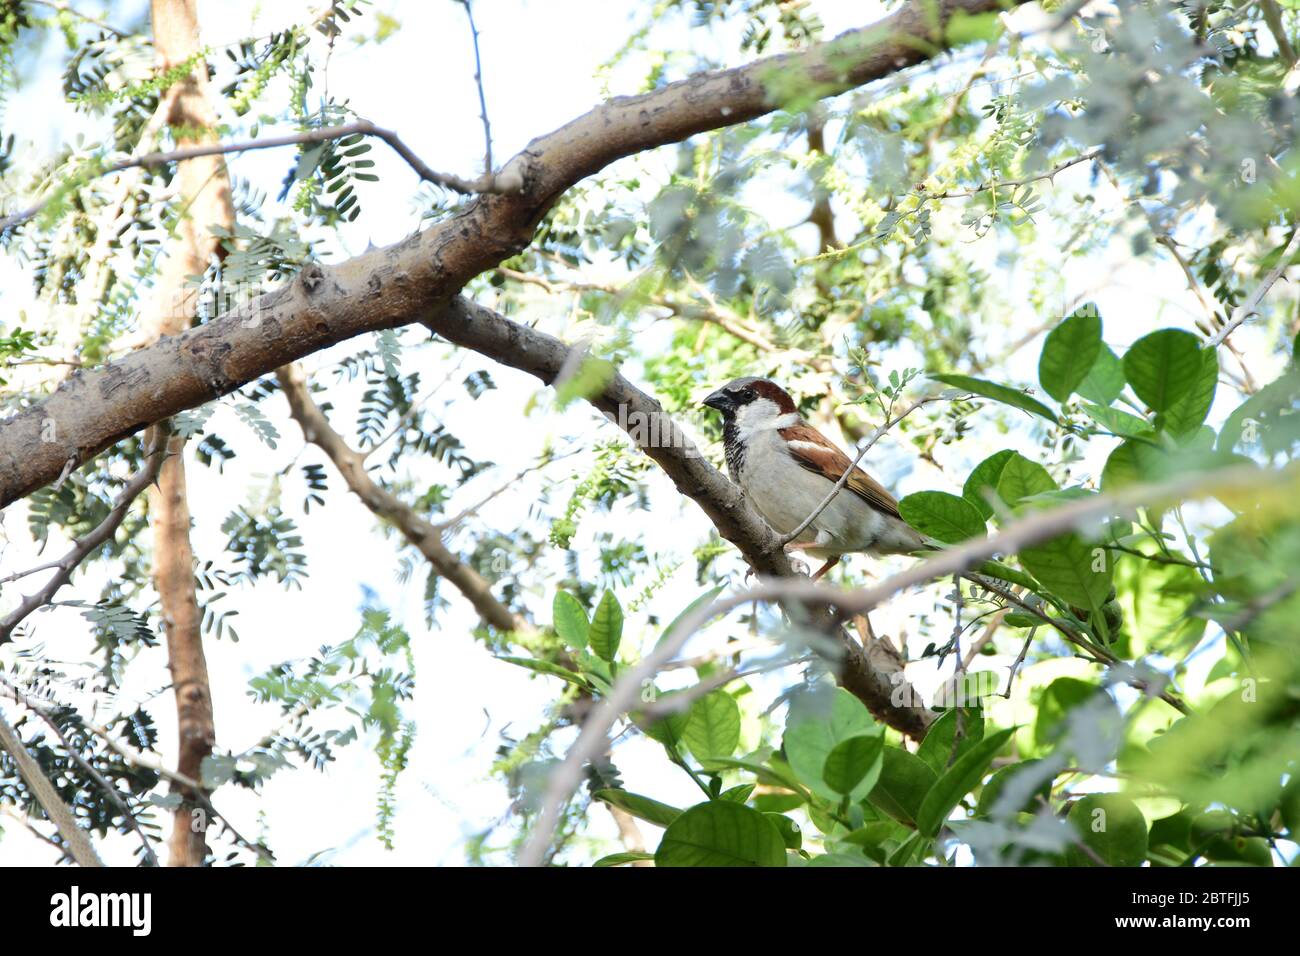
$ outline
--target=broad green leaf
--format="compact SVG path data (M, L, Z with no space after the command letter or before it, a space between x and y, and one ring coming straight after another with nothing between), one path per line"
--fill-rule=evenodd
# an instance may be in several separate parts
M806 796L802 786L786 764L774 757L765 764L752 759L740 758L711 758L701 761L702 768L710 772L725 769L738 769L754 774L759 783L769 786L783 788L795 791L798 796L797 805L803 803Z
M1107 407L1118 398L1122 392L1125 384L1124 370L1122 362L1109 347L1103 344L1090 371L1076 390L1081 397Z
M1020 570L997 561L988 560L980 563L975 570L981 575L1018 585L1031 590L1037 590L1041 585L1031 576Z
M1123 358L1125 377L1139 398L1154 411L1163 412L1194 389L1201 380L1204 366L1198 339L1191 333L1176 329L1163 329L1145 336L1133 344Z
M1200 350L1201 368L1190 389L1179 398L1173 401L1156 419L1158 425L1175 437L1184 438L1195 434L1206 420L1214 400L1218 384L1219 368L1217 351L1209 348Z
M1043 747L1053 744L1060 736L1065 718L1071 710L1100 696L1105 696L1105 691L1098 685L1072 677L1060 677L1044 688L1039 699L1034 729L1034 737L1037 744Z
M607 590L598 605L588 630L588 637L591 648L599 657L612 663L616 658L621 639L623 623L623 611L613 592Z
M918 531L944 543L956 543L969 538L983 536L987 530L984 519L978 509L964 498L938 491L923 491L905 497L899 504L899 509L905 521Z
M875 722L862 703L842 688L838 688L829 695L829 708L822 707L823 701L792 707L783 739L785 753L792 769L802 783L815 793L829 801L838 802L841 795L828 786L823 776L827 758L837 744L851 737L883 734L883 727ZM870 788L859 786L852 795L855 800L861 799Z
M1067 318L1047 335L1040 357L1038 368L1039 381L1045 392L1059 402L1065 402L1086 378L1099 356L1102 345L1102 320L1096 313L1095 306L1083 308Z
M632 793L625 790L609 788L596 791L593 796L602 801L623 810L633 816L658 826L666 827L671 824L684 812L680 809L645 796Z
M1102 471L1102 487L1104 491L1111 491L1129 484L1158 480L1168 474L1170 469L1170 457L1167 451L1152 442L1155 434L1148 432L1144 435L1125 441L1112 450Z
M567 647L581 649L587 645L589 624L586 611L576 597L565 591L561 590L556 592L553 602L553 625L558 635Z
M850 795L861 786L864 791L868 791L878 777L881 767L883 740L882 734L851 737L836 744L827 756L823 771L823 778L826 784L838 794Z
M742 784L727 789L719 794L718 799L744 804L753 792L756 786L755 784Z
M633 714L634 722L645 734L673 751L677 751L682 743L689 714L680 710L666 712L661 716L651 721L639 714Z
M972 470L963 487L963 497L977 509L983 519L988 520L994 513L984 494L984 488L996 492L998 480L1007 461L1017 454L1013 450L1005 449L995 453L982 461Z
M730 757L739 743L741 719L738 703L731 695L721 691L715 691L695 700L691 705L683 733L683 739L693 755L701 760L711 757Z
M668 826L655 853L656 867L719 867L758 866L781 867L786 865L786 847L782 833L768 816L749 807L725 801L712 801L689 808Z
M815 856L806 865L813 868L835 868L870 867L874 864L864 854L839 851Z
M1151 423L1144 419L1118 409L1082 401L1081 407L1091 418L1109 432L1125 437L1132 437L1151 433L1152 427Z
M641 851L627 851L604 856L593 863L593 867L610 867L654 859L654 855L650 853Z
M906 826L914 827L925 797L938 781L938 775L927 763L914 754L896 747L886 746L883 751L882 771L879 779L869 795L870 803Z
M943 774L953 756L953 747L958 727L958 710L954 708L947 711L932 723L916 752L917 757L927 764L936 774ZM968 707L961 711L963 737L957 748L957 757L983 738L985 721L980 708Z
M803 796L797 793L766 792L755 795L752 800L753 806L763 812L784 813L800 807L804 802Z
M1018 390L1007 386L968 376L956 374L943 374L930 376L934 379L950 386L1007 404L1032 413L1055 423L1058 421L1055 413L1046 405Z
M1072 605L1085 609L1100 609L1112 585L1114 563L1111 555L1094 543L1086 541L1077 534L1071 532L1036 546L1024 548L1019 552L1020 562L1045 588Z
M1071 807L1068 818L1082 842L1107 866L1132 867L1140 866L1146 859L1149 835L1145 818L1131 799L1119 793L1099 793L1085 796ZM1077 846L1071 846L1067 851L1067 859L1073 866L1097 866L1097 860Z
M1056 483L1043 466L1026 458L1022 455L1016 453L1006 461L998 478L997 494L1009 507L1014 507L1024 498L1058 489Z
M559 665L551 662L537 659L512 656L501 656L496 659L539 673L560 678L576 686L584 688L588 687L588 683L582 676Z
M797 850L801 848L802 842L802 832L800 826L793 820L781 813L773 812L763 812L765 816L773 823L781 834L786 849Z
M1038 760L1027 760L998 769L982 788L976 810L976 816L989 816L1008 784L1016 780L1013 786L1022 791L1035 776L1033 768L1042 762ZM1053 777L1046 777L1042 782L1035 785L1031 792L1027 793L1022 804L1011 808L1008 817L1012 817L1019 812L1035 813L1050 796Z
M950 768L945 771L924 799L917 818L917 828L920 833L932 838L938 834L943 824L964 796L977 786L994 758L1014 732L1015 728L1008 728L984 738L959 757Z

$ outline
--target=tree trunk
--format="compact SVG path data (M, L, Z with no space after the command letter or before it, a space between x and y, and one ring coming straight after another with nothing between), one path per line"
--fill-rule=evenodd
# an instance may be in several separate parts
M191 779L201 779L201 763L211 752L215 739L212 700L201 634L201 614L196 597L182 439L173 436L156 485L150 492L150 521L154 538L154 578L160 601L178 720L178 772ZM184 330L192 325L199 290L188 283L188 276L201 275L219 249L211 227L234 228L234 209L224 159L214 155L179 164L177 205L182 217L162 268L156 296L144 321L146 345ZM180 148L215 139L216 114L207 96L207 65L200 59L190 73L166 91L160 109ZM163 70L182 64L201 53L194 0L152 0L151 11L155 43ZM181 791L182 802L175 812L169 866L200 866L207 855L203 794Z

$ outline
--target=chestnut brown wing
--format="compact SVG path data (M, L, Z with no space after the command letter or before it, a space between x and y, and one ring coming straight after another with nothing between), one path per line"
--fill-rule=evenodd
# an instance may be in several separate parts
M805 423L800 423L780 431L781 436L787 440L791 456L803 468L822 475L832 484L839 481L846 469L852 468L852 472L844 487L858 496L873 508L889 516L902 520L897 501L882 485L852 463L851 459L813 427Z

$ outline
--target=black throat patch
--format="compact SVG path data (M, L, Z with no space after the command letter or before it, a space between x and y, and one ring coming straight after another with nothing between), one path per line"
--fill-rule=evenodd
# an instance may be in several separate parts
M734 417L726 417L723 426L724 450L729 473L733 482L739 484L741 480L741 473L744 466L745 454L744 445L739 436L739 430Z

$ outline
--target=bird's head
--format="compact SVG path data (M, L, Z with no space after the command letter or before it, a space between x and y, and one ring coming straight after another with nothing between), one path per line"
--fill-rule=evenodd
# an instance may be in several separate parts
M706 397L702 403L721 412L725 420L733 417L741 410L759 403L770 403L770 407L763 405L765 411L770 411L774 417L796 412L796 406L787 392L770 380L750 376L738 378L726 384Z

